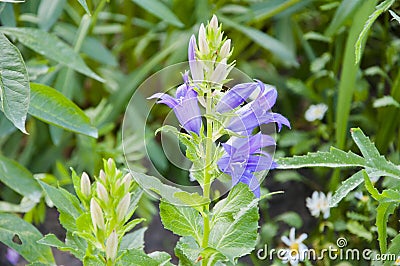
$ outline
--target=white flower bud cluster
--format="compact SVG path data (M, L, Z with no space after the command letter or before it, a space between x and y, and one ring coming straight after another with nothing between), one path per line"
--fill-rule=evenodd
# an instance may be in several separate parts
M80 180L80 197L85 206L90 214L92 233L97 240L94 246L104 252L106 261L114 263L117 257L118 252L119 242L125 232L126 224L131 217L133 212L130 208L131 202L131 190L133 182L131 174L122 175L124 174L116 168L116 164L111 158L104 162L104 169L100 170L99 175L92 184L87 173L83 173Z

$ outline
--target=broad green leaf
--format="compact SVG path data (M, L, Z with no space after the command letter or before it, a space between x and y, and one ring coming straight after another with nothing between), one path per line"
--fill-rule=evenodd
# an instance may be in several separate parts
M158 266L163 265L156 259L152 258L148 255L146 254L142 251L135 249L132 249L125 251L122 255L117 261L116 265L119 266L124 266L128 265L135 266L144 266L142 265L151 266ZM160 259L163 260L163 258Z
M53 203L57 208L60 213L63 213L68 214L76 221L77 218L81 215L82 211L79 205L79 202L77 198L64 189L62 188L57 188L47 184L41 181L39 181L40 184L47 195Z
M387 254L400 254L400 234L399 234L391 240L391 243L387 251ZM393 261L387 260L386 262L385 260L384 266L389 266L393 265ZM397 255L396 258L397 259L398 259Z
M378 238L380 249L381 254L387 253L387 223L390 215L394 213L395 209L399 206L399 203L391 202L380 202L376 210L377 211L376 218L376 224L378 231Z
M169 262L171 260L171 256L167 253L166 252L154 251L156 252L149 253L148 256L153 259L157 261L158 262L160 266L166 266L166 265L170 266L174 265Z
M368 33L370 29L375 21L381 14L389 9L395 2L395 0L385 0L378 5L375 10L369 17L364 26L364 27L358 37L357 41L355 45L355 60L357 64L360 61L361 57L363 42L365 42Z
M184 25L175 15L162 1L158 0L149 0L145 1L137 0L131 0L135 3L150 13L172 25L182 28Z
M387 175L396 178L400 178L400 170L397 166L392 163L388 161L382 156L381 156L379 152L372 142L371 142L369 138L365 136L361 129L357 128L353 128L351 131L351 135L354 141L360 150L367 162L367 167L373 168L381 172L381 175Z
M50 247L43 245L37 243L43 236L34 226L15 215L12 214L0 213L0 241L11 248L18 252L22 256L29 262L40 262L45 263L49 265L55 265L54 259L51 251ZM19 239L22 243L17 243L12 240Z
M29 113L39 119L46 122L73 132L84 134L96 138L99 136L96 128L92 126L90 120L81 109L59 92L52 88L42 84L31 83L31 104L29 109Z
M196 260L199 258L199 255L202 249L198 244L194 238L190 237L181 237L177 243L174 250L176 255L179 259L179 265L184 266L191 266L195 265Z
M120 248L121 250L132 249L143 249L144 245L144 234L147 229L147 227L144 227L139 229L125 235L123 237L121 241Z
M207 259L207 265L218 265L218 263L222 261L226 261L228 259L222 253L217 250L213 248L208 247L201 252L200 255L202 258L203 259Z
M263 32L259 30L250 27L244 26L236 22L225 17L220 16L221 21L225 25L241 32L245 35L263 48L271 52L275 56L277 57L283 62L293 66L298 66L298 63L294 55L291 50L287 48L285 44Z
M333 36L346 22L347 20L351 19L351 18L354 13L356 9L362 2L362 0L353 0L351 1L342 1L340 5L337 9L329 25L326 29L324 34L329 37Z
M371 232L366 229L363 225L356 221L350 221L346 223L347 229L347 230L353 234L357 235L358 237L366 239L369 242L371 242L373 238L373 236Z
M49 246L54 247L62 251L67 251L72 253L73 254L81 253L83 258L84 252L83 254L82 250L79 250L78 247L71 246L65 243L60 240L53 234L48 234L41 239L37 241L37 243ZM69 243L70 244L74 242Z
M299 214L298 214L294 212L286 212L282 214L276 217L275 216L275 221L282 221L286 223L288 225L292 227L299 228L302 226L303 222Z
M42 30L33 28L18 28L0 27L0 32L15 37L24 45L38 53L63 65L65 65L85 75L101 82L105 81L91 70L74 50L54 35Z
M58 19L62 13L65 3L66 5L66 0L41 0L39 5L38 10L37 16L39 20L38 23L39 27L44 30L47 31L51 28Z
M362 170L356 173L344 181L342 183L340 187L336 190L329 203L330 207L335 207L343 198L347 196L348 193L360 185L364 180Z
M219 202L220 204L213 216L211 229L209 239L209 246L219 251L233 263L235 263L238 258L250 253L255 247L257 239L258 221L259 217L258 210L258 199L254 199L254 194L250 191L247 185L239 183L231 190L227 198Z
M78 0L78 1L85 10L87 14L91 15L90 11L86 2L86 0Z
M309 153L303 156L296 156L288 158L277 158L278 169L294 169L306 167L329 167L333 168L344 167L361 167L366 165L365 159L357 155L350 151L347 153L341 150L331 147L330 152L323 152Z
M174 193L174 197L178 198L179 199L187 206L189 206L201 211L202 207L203 206L210 203L210 200L202 196L197 193L190 193L182 191L183 192L178 192Z
M161 220L165 228L180 236L191 236L195 238L200 243L202 239L203 229L203 221L201 215L196 210L191 207L181 206L176 206L163 201L160 201L160 214Z
M376 108L384 107L389 106L394 106L398 108L400 108L400 103L397 101L391 96L383 96L382 98L376 99L373 103L373 107Z
M27 133L25 127L25 123L29 105L29 97L30 93L28 76L24 61L18 49L0 32L0 49L1 53L0 68L0 101L1 105L0 108L8 119L20 130L24 133Z
M173 204L182 204L182 202L178 199L173 196L177 192L181 192L183 191L175 187L163 184L158 178L141 173L130 170L131 173L133 177L140 186L148 193L154 196L154 192L160 196L166 201Z
M42 195L41 189L39 185L30 172L24 167L17 162L0 155L0 181L21 195L28 198L34 202L39 202Z

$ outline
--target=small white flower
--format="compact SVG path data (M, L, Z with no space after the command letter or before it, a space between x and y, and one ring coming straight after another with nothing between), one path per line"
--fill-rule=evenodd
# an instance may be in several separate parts
M354 197L359 200L365 202L367 202L369 199L368 195L364 195L362 192L358 191L354 193Z
M321 104L313 105L312 105L306 110L305 115L305 119L310 122L317 120L322 120L325 114L328 109L328 106L322 103Z
M286 235L281 237L282 242L288 246L290 248L286 249L285 248L285 253L283 257L282 255L282 260L285 264L289 262L292 266L294 266L298 265L299 261L304 261L306 257L306 255L308 251L308 247L304 244L302 242L308 237L306 233L301 234L297 239L295 236L295 228L291 228L289 235L289 239Z
M400 256L398 256L394 263L394 265L400 265Z
M326 196L323 192L320 192L314 191L311 198L307 198L306 201L306 205L309 209L311 213L311 215L315 217L319 217L321 213L322 215L323 213L323 218L326 219L330 216L330 212L329 201L331 200L332 194L330 191Z

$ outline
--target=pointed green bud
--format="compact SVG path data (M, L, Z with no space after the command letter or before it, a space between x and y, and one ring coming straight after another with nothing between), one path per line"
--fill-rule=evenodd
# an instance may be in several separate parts
M109 200L108 194L106 188L99 182L97 182L97 186L96 190L97 192L98 198L106 204L108 204Z
M114 163L113 159L111 158L109 158L107 162L107 163L109 170L113 169Z
M130 193L129 193L125 195L118 205L117 208L116 212L117 216L117 221L119 222L123 222L125 219L125 215L126 217L129 208L131 197Z
M229 72L229 67L227 64L227 59L225 58L220 61L212 74L211 73L210 81L214 83L219 84L224 80L225 80Z
M92 198L90 204L90 209L91 217L94 229L95 229L96 232L97 227L102 230L105 230L104 217L101 208L97 202L94 198Z
M199 51L201 55L208 55L210 51L209 52L209 47L207 42L206 31L204 25L205 24L201 24L199 31L198 37L199 39Z
M106 244L106 257L107 261L115 261L116 257L117 257L118 245L118 236L115 230L114 229L108 238L107 237Z
M91 184L90 179L86 172L83 172L81 178L80 186L81 192L86 199L90 197L91 191Z

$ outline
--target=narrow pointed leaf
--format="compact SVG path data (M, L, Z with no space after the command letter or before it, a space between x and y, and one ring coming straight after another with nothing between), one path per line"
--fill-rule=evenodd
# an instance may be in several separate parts
M27 133L25 129L25 123L29 105L29 80L24 61L18 49L0 32L0 49L1 53L0 68L0 96L1 104L0 108L8 119L20 130L24 133Z
M31 104L29 109L29 113L39 119L56 126L63 128L67 130L97 138L98 134L97 129L93 126L91 124L90 120L83 111L70 100L66 98L63 94L52 88L45 85L32 83L31 86L32 91L31 100Z
M86 2L86 0L78 0L78 1L84 9L85 10L87 14L91 15L90 11Z
M147 11L152 14L164 21L165 21L170 24L179 27L183 27L184 25L175 15L162 1L158 0L148 0L144 1L138 0L131 0L135 3L140 6Z
M68 66L76 71L101 82L105 81L90 69L76 52L68 45L54 35L42 30L33 28L22 28L0 27L0 32L12 36L17 39L24 45L38 53L61 64Z

